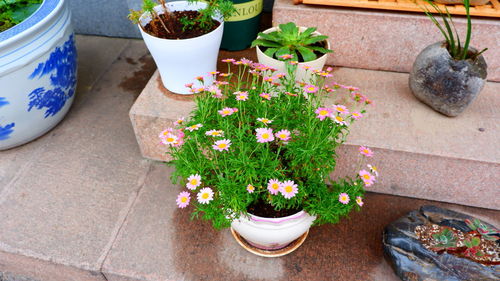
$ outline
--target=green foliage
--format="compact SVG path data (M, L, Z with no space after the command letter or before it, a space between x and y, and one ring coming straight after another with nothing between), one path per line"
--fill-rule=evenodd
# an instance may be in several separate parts
M207 7L197 11L199 12L199 16L193 19L186 17L180 18L179 20L183 26L183 31L198 27L203 30L208 31L212 29L215 24L212 19L216 16L221 16L224 20L228 18L236 11L233 5L233 2L229 0L208 0L210 1L202 1L207 3ZM153 8L159 4L153 0L143 0L142 9L137 11L135 10L130 10L128 17L134 24L138 24L141 16L145 13L151 14L153 18L159 19L165 29L169 33L171 33L171 28L166 27L172 24L163 22ZM167 7L164 0L160 0L160 4L163 6L164 14L170 19L172 19L171 11ZM194 3L199 2L196 0L188 0L189 3Z
M458 240L454 232L447 228L445 228L440 232L432 235L432 237L438 244L434 247L439 248L447 249L450 248L456 248Z
M432 6L442 19L443 24L440 23L430 11L428 8L424 7L423 9L425 13L438 28L444 37L447 45L448 50L450 54L454 59L459 60L471 59L473 60L487 50L486 48L477 53L473 53L469 51L469 46L471 38L472 28L470 13L469 14L470 6L470 0L464 0L464 4L466 11L467 23L467 27L466 38L464 44L462 45L457 31L451 16L449 12L446 8L444 13L433 1L429 0L425 0L428 4Z
M41 4L43 0L0 0L0 32L4 31L20 23L27 18L37 10Z
M319 87L316 93L305 93L303 84L296 82L294 75L297 65L287 63L288 74L273 74L267 67L244 60L235 62L238 68L236 73L223 74L225 80L200 88L194 88L196 107L188 120L166 130L166 135L178 137L178 141L170 147L170 154L174 160L168 164L176 167L171 179L175 183L186 184L188 176L200 174L202 184L193 190L191 202L195 207L193 217L210 220L215 228L228 227L233 219L247 213L248 206L258 201L265 201L277 210L299 208L317 216L316 224L335 223L354 208L358 209L364 192L364 184L360 177L331 180L330 176L336 165L336 148L345 141L350 123L355 122L351 115L343 115L347 124L340 124L329 118L321 121L315 112L336 85L326 88L324 78L317 72L309 82ZM273 195L268 190L268 184L273 178L283 182L289 180L297 184L298 193L288 199L282 194ZM274 140L267 142L258 142L255 130L259 128L273 129L273 133L283 130L290 131L290 140L280 140L276 134ZM203 187L209 187L214 190L214 199L207 204L197 203L196 194ZM216 141L231 140L228 150L217 151L214 147ZM349 101L353 110L364 112L365 100ZM340 193L347 193L351 201L345 205L338 201ZM336 95L339 99L350 100L353 89ZM210 136L211 130L222 130L222 136ZM223 116L223 108L231 109L230 114ZM266 124L257 118L266 118L273 121ZM252 192L246 191L249 184L256 189ZM247 95L247 100L237 100L240 95ZM263 92L270 94L269 99L262 97Z
M333 51L318 46L314 46L314 44L326 40L329 36L313 34L317 28L308 28L302 32L300 32L298 27L292 22L284 24L280 24L278 30L268 33L259 33L257 38L252 43L251 47L260 46L267 48L264 52L266 55L282 60L280 57L285 54L290 54L293 56L292 60L299 61L299 55L303 60L305 62L317 59L315 52L323 54L332 52Z

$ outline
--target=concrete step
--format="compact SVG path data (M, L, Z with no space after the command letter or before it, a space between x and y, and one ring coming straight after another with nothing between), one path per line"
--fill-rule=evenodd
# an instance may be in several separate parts
M471 106L459 117L450 118L437 113L417 100L408 88L408 74L391 72L356 69L342 67L334 70L332 79L339 83L360 87L361 91L375 101L375 106L371 108L366 118L353 126L346 143L338 151L340 156L334 176L352 175L356 174L358 156L357 147L362 144L375 149L377 155L373 160L381 171L380 183L368 188L370 191L496 209L500 209L500 191L498 183L500 179L500 137L499 127L500 113L500 98L496 94L500 92L500 83L488 82L481 94ZM130 111L130 116L142 154L147 158L157 160L169 160L166 154L167 147L159 144L158 133L171 126L173 121L182 116L188 116L194 104L190 97L180 97L167 91L161 84L158 73L155 73ZM252 53L247 51L244 56L251 57Z
M302 26L317 27L319 32L329 36L334 53L330 55L327 64L346 67L403 72L409 72L418 53L432 43L443 40L443 37L438 29L424 14L386 11L300 4L295 6L292 0L275 0L273 12L273 25L292 21ZM472 19L473 27L471 46L481 49L489 47L489 50L483 53L488 65L488 80L500 82L500 28L500 19L475 17ZM466 22L465 18L460 16L454 16L454 21L461 37L465 39Z

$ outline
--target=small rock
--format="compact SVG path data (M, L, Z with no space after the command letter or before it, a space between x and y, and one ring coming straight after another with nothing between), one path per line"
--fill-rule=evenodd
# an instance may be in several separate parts
M414 211L388 225L384 230L383 241L384 253L391 263L396 273L401 279L406 281L441 280L447 281L470 280L478 281L485 280L500 280L500 266L485 266L467 259L457 257L448 253L438 254L425 248L419 241L414 231L417 226L429 223L452 227L465 232L472 231L464 222L465 219L473 220L474 218L464 214L441 208L434 206L424 206L419 210ZM484 223L489 226L495 227Z
M480 132L484 132L486 130L484 128L480 128L478 129Z

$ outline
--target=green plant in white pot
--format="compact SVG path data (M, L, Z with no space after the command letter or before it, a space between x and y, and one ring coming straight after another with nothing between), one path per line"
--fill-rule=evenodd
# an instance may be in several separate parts
M216 63L223 32L224 19L230 16L235 11L232 2L228 0L212 0L201 2L192 0L171 2L167 3L163 0L159 4L151 0L144 0L142 10L138 11L131 11L129 18L138 25L145 42L158 67L163 84L170 91L180 94L191 94L184 84L197 83L195 77L204 75L216 68Z
M258 37L252 43L252 47L256 47L257 55L259 62L266 65L274 68L282 72L286 71L284 60L298 61L299 65L297 69L297 78L300 80L306 78L310 78L306 74L306 70L310 68L318 70L322 69L326 62L327 54L332 52L328 40L328 36L319 34L314 27L298 27L293 21L285 24L281 24L277 27L273 27L258 34Z
M486 49L479 51L470 46L472 27L469 11L469 0L464 0L467 16L467 30L465 40L461 41L460 37L455 28L452 18L448 11L443 11L433 2L426 0L441 16L443 23L441 24L429 10L425 9L426 15L433 21L445 38L445 41L435 43L427 47L417 56L409 77L409 85L414 95L420 100L438 112L451 117L459 115L468 105L472 103L485 85L487 74L487 65L482 54Z

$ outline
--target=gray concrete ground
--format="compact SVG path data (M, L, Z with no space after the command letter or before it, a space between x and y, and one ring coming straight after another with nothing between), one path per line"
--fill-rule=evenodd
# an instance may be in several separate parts
M98 37L78 36L77 43L79 54L79 81L76 99L65 120L45 136L20 147L0 152L0 273L0 280L19 281L158 280L347 280L398 280L383 257L381 247L381 231L386 224L420 205L435 202L371 193L367 195L364 209L338 224L312 228L304 245L291 255L277 259L260 258L248 253L233 240L228 230L214 231L207 222L190 221L188 211L175 208L175 196L181 187L170 183L169 178L172 169L160 163L144 159L140 154L128 115L130 108L156 68L142 41ZM472 214L497 225L500 212L450 204L434 203L443 206Z

